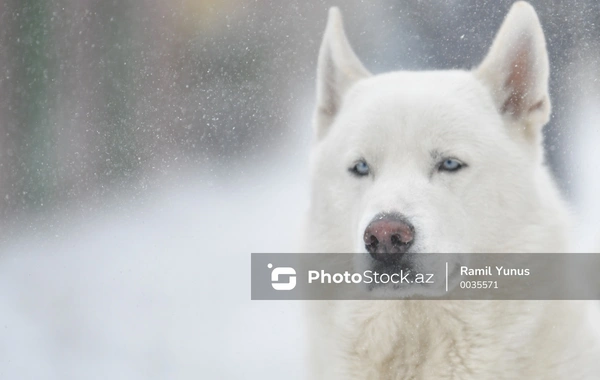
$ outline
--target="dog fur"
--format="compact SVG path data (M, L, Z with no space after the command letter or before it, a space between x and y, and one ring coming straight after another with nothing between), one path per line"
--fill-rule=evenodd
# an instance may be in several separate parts
M347 252L366 254L363 237L367 224L380 212L400 212L411 220L416 232L414 252L566 252L568 248L569 212L544 161L542 128L549 120L551 107L548 91L549 64L543 32L536 13L527 2L514 3L482 64L470 71L393 72L372 76L354 53L344 33L339 9L331 8L318 62L317 99L311 160L311 200L304 237L306 252ZM578 301L313 301L309 306L311 379L600 379L598 332L595 325L600 319L597 303ZM460 172L449 173L436 170L439 158L457 158L466 165ZM370 175L359 179L347 171L359 158L369 162Z

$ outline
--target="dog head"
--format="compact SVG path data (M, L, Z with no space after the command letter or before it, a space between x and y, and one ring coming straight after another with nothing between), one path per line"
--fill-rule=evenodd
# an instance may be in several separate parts
M376 75L370 74L354 53L344 33L340 12L335 8L331 9L318 61L317 102L314 124L315 141L311 160L312 172L312 197L309 245L311 250L364 253L365 265L382 266L392 264L410 267L418 264L420 252L496 252L559 251L564 249L563 207L554 184L543 163L542 128L550 118L548 86L549 65L543 32L534 9L528 3L520 2L513 5L483 62L472 71L395 72Z

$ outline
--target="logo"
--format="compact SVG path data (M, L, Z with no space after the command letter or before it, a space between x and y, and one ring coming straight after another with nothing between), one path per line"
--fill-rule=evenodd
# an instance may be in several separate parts
M284 290L291 290L295 288L296 284L296 272L294 268L288 267L277 267L272 270L271 277L272 286L274 289L279 291ZM280 282L279 279L280 276L289 276L287 282ZM270 262L267 266L270 270L273 266Z

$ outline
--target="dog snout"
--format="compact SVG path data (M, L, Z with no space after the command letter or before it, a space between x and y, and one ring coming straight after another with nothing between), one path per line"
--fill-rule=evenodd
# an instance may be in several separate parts
M397 262L409 249L413 242L415 237L415 230L413 225L405 218L402 215L394 213L388 213L384 214L380 214L372 220L365 230L364 235L365 248L375 260L387 263Z

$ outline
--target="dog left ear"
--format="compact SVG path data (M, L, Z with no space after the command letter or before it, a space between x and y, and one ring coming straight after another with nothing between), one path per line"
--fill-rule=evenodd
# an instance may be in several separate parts
M493 43L488 54L479 67L475 69L475 74L489 89L499 111L505 119L519 124L524 130L528 139L537 140L541 133L542 126L548 122L550 115L550 104L548 88L549 64L544 35L537 15L531 4L521 1L512 6Z
M354 52L348 40L344 31L341 14L338 8L332 7L329 11L326 29L319 53L317 75L317 107L315 117L315 131L318 138L323 137L334 120L341 107L344 96L351 86L361 79L368 77L370 73L366 70Z

